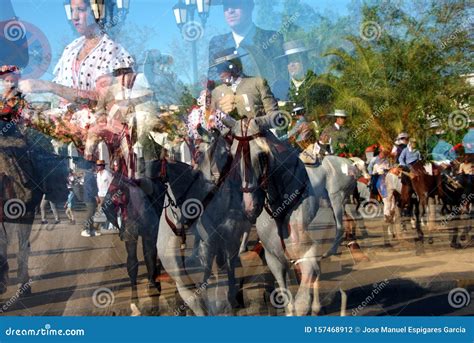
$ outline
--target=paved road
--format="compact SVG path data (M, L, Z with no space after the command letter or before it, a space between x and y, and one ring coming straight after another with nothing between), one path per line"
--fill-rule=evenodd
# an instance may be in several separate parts
M469 224L468 220L453 219L446 225L437 225L433 244L425 244L425 255L415 256L414 234L410 232L400 239L393 240L390 248L384 246L381 217L364 220L365 230L358 230L360 244L371 261L355 264L347 247L340 247L341 254L323 261L320 288L323 307L322 314L338 315L340 303L339 289L345 289L348 295L348 315L441 315L474 314L473 300L450 305L448 295L451 290L460 288L463 296L474 297L474 249L469 240L462 242L464 249L456 250L449 247L448 229L455 226L465 226ZM64 220L60 225L45 225L35 224L32 233L32 250L29 264L33 294L25 297L15 284L17 243L13 240L9 248L10 282L9 291L0 298L3 305L0 309L6 315L130 315L128 278L125 266L126 256L124 246L117 235L104 235L100 237L86 238L80 236L81 226L66 224ZM237 270L237 274L244 279L243 296L245 307L235 311L235 315L283 315L283 311L272 307L268 301L268 292L274 284L271 275L259 255L251 251L242 255L242 266ZM175 315L178 306L175 295L175 288L172 283L163 283L162 295L159 299L160 308L153 307L145 288L146 274L145 266L141 262L139 271L140 277L140 308L143 314ZM334 230L332 214L329 208L323 206L311 229L313 237L321 239ZM251 247L256 241L256 233L251 232ZM85 212L77 212L79 219L83 218ZM363 226L363 222L357 221L359 228ZM297 289L293 279L292 290Z

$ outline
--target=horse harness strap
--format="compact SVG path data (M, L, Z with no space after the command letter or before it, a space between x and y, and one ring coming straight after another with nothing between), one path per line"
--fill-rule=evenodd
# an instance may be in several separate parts
M249 121L245 128L243 126L243 122L241 122L241 129L243 136L232 135L232 138L238 141L237 151L236 152L234 160L236 164L243 157L244 165L244 180L247 185L249 183L251 166L250 143L253 140L260 137L264 137L264 134L261 132L251 135L247 135ZM250 193L255 190L245 187L241 190L245 193Z

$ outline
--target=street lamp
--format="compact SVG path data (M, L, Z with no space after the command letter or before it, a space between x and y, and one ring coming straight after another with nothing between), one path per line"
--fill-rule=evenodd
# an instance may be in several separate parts
M180 0L173 8L173 11L178 28L183 31L186 24L195 25L194 18L195 12L197 9L202 25L200 29L203 32L210 10L211 0L184 0ZM197 60L197 40L201 39L201 34L195 34L191 36L189 35L184 38L192 43L193 65L193 76L195 85L198 81Z
M95 20L103 26L112 27L124 21L126 16L128 13L130 4L130 0L90 0L90 6L94 16ZM64 6L68 20L72 20L72 9L69 1L64 2Z

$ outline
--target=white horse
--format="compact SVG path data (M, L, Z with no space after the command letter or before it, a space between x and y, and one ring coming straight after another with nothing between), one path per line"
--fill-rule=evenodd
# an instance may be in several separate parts
M288 299L285 308L287 315L292 315L296 309L296 315L306 315L311 312L318 313L321 307L318 294L318 282L320 274L319 261L321 257L335 254L343 237L343 218L345 201L353 191L360 172L351 161L335 157L324 158L321 168L306 168L300 160L296 151L286 144L279 141L273 136L265 131L268 119L254 119L237 121L233 126L232 131L234 138L232 153L239 168L244 196L244 206L246 214L251 221L256 220L257 232L265 249L265 256L269 267L276 279L282 293L277 296ZM333 244L329 251L321 251L321 245L313 239L309 226L317 214L319 207L319 199L325 195L329 197L334 213L337 225L336 230L332 236L326 238L332 240ZM286 277L291 262L301 271L301 281L294 303L287 286Z

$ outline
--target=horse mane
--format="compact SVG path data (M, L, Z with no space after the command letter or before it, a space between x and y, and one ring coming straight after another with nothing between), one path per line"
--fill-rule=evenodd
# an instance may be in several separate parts
M310 184L309 179L304 164L299 158L299 152L293 147L289 143L280 141L273 134L269 133L264 137L268 140L267 143L270 153L269 159L268 182L268 186L267 190L269 199L269 204L273 213L280 213L279 208L284 207L288 200L291 200L291 205L286 205L293 207L302 201L305 190Z

